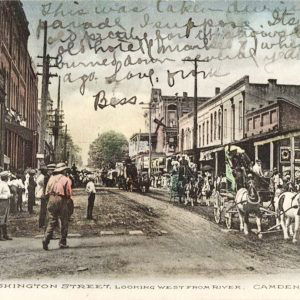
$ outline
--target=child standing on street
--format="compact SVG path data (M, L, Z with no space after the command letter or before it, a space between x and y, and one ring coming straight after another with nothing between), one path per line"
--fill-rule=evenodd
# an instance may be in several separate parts
M88 200L87 215L87 219L91 220L93 219L92 215L94 204L96 192L96 190L94 182L94 178L91 176L88 177L88 182L86 186L86 191L88 194Z

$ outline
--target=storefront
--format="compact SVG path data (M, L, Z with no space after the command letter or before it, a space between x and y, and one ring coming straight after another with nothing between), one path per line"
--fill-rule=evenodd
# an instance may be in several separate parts
M300 176L300 131L295 131L284 134L259 141L254 142L255 155L255 159L260 159L262 162L263 169L272 171L275 166L280 172L285 173L289 172L292 180Z
M200 155L199 162L200 160L200 172L202 168L204 168L211 167L211 171L212 171L214 176L219 175L225 173L225 158L224 147L222 146L220 147L216 147L212 149L208 150L201 150Z

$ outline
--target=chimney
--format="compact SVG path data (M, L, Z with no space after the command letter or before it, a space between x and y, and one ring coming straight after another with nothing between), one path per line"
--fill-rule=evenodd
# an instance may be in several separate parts
M215 90L215 95L218 95L220 92L220 87L216 87Z
M277 79L268 79L269 86L270 85L277 85Z
M187 98L188 95L187 92L183 92L183 98Z

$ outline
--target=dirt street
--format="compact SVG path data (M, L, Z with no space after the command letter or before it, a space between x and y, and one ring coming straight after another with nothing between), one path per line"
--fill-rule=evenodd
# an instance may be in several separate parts
M75 204L75 213L70 226L70 233L76 233L82 236L68 239L70 248L63 250L58 249L58 240L53 240L50 244L50 251L44 251L41 247L41 238L35 238L35 234L41 234L34 223L37 217L12 218L10 225L14 237L13 241L0 242L0 258L1 262L0 279L25 278L69 278L88 277L111 278L164 277L180 278L197 277L214 278L220 276L232 276L236 275L245 276L252 274L279 274L300 272L300 264L299 247L283 241L280 235L267 236L264 240L258 240L256 236L245 237L237 231L229 232L198 214L161 200L154 199L156 193L144 195L111 189L98 192L94 212L95 221L85 220L86 208L86 195L81 191L77 191L74 198Z

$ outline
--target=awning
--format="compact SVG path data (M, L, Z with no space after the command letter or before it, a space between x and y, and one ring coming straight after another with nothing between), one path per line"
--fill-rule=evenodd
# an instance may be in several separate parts
M200 154L199 162L200 161L204 161L211 160L213 159L212 154L217 153L215 152L223 151L224 149L223 145L222 147L218 147L210 150L205 151L201 151Z
M5 128L13 132L24 139L25 140L31 142L33 141L33 131L25 127L15 123L5 122Z
M211 160L213 159L212 155L213 151L211 149L210 151L200 152L200 156L199 161L206 161Z
M289 132L285 134L274 136L276 137L265 139L260 141L254 142L254 146L260 146L271 142L275 142L284 139L294 137L300 136L300 131L295 131L297 132Z

